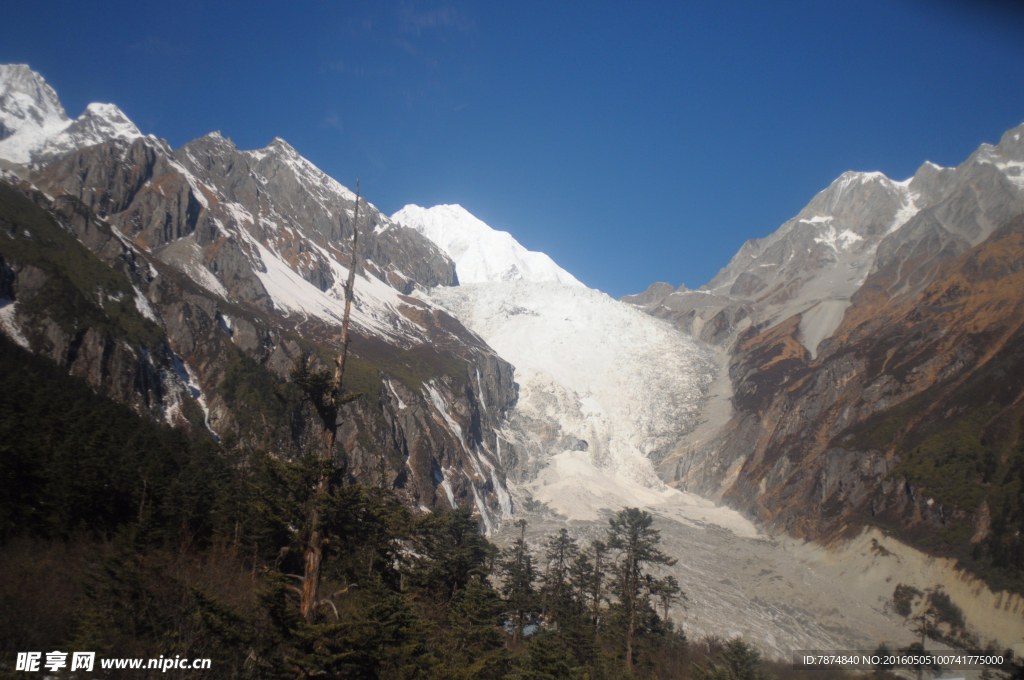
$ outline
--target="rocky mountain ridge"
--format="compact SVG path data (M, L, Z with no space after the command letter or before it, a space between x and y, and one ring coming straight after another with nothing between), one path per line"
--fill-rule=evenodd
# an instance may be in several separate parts
M4 332L89 380L97 389L167 422L197 426L287 456L297 455L315 439L317 426L306 406L274 404L297 355L311 355L315 365L329 365L337 348L354 223L355 195L319 170L279 138L260 150L242 151L216 132L173 150L162 140L140 134L115 106L91 105L77 121L68 121L53 90L23 65L4 67L4 142L31 139L33 145L4 146L5 238L0 240L4 284L0 309ZM453 262L421 234L396 224L360 198L359 231L360 263L353 306L352 389L364 395L346 408L342 438L352 478L399 487L412 507L473 506L488 527L511 511L500 465L484 476L478 444L494 430L515 397L512 367L457 321L415 292L418 286L450 285L457 281ZM69 233L75 240L60 246L84 264L88 274L68 282L31 240L40 229L54 244ZM126 334L114 317L144 318L146 333ZM62 314L57 288L72 296L82 307ZM118 278L114 301L101 279Z
M658 282L641 294L621 298L657 316L668 318L710 344L728 345L749 326L770 327L798 313L802 315L803 343L813 357L820 343L838 327L851 298L877 269L907 258L911 250L936 239L950 243L957 254L983 241L992 231L1023 208L1022 126L1006 132L997 146L984 144L957 168L944 168L926 161L910 179L898 183L877 172L846 172L820 193L801 212L767 237L747 241L730 261L712 280L695 291ZM920 291L920 282L902 281Z

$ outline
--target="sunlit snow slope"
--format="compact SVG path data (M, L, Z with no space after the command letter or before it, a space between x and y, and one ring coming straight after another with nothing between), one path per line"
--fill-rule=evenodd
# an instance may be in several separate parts
M458 205L441 205L427 209L414 205L407 205L392 216L391 220L416 230L431 240L455 261L460 282L465 283L514 281L550 281L579 286L580 282L559 266L546 254L527 250L507 232L495 230Z

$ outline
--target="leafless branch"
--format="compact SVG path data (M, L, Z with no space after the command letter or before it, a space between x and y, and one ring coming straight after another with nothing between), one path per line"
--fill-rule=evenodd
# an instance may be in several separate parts
M332 609L335 616L336 620L341 620L337 609L333 602L329 599L323 599L318 602L318 607L324 606L328 606Z
M358 587L358 584L350 584L344 588L333 593L329 596L332 598L342 595L348 592L350 589Z

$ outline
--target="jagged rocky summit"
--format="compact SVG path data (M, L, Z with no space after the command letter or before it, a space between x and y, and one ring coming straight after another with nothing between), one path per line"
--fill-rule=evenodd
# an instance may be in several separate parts
M263 149L243 151L216 131L176 149L152 135L143 135L115 105L93 104L72 121L45 80L25 65L0 65L0 167L3 196L0 247L0 325L7 336L85 377L98 390L166 422L234 437L284 456L296 455L317 438L315 417L300 405L283 409L274 396L300 352L327 366L338 348L356 197L278 137ZM355 288L350 388L364 396L347 406L341 435L353 479L376 483L382 475L417 509L459 505L475 508L488 529L512 511L500 462L483 447L516 399L512 366L417 290L457 283L454 261L414 229L404 227L360 201L360 269Z

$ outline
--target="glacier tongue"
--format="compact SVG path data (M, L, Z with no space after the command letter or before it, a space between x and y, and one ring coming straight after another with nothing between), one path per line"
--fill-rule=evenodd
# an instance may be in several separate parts
M656 474L650 459L669 449L695 425L713 378L714 365L708 352L671 326L590 288L559 283L518 281L507 283L481 283L431 290L431 301L444 307L485 340L500 356L514 364L521 395L512 417L509 435L521 447L535 443L530 464L518 463L528 471L519 477L533 497L570 519L597 520L602 509L617 510L626 505L672 508L677 517L718 524L746 536L756 535L756 529L739 514L667 487ZM535 430L558 433L539 443Z

